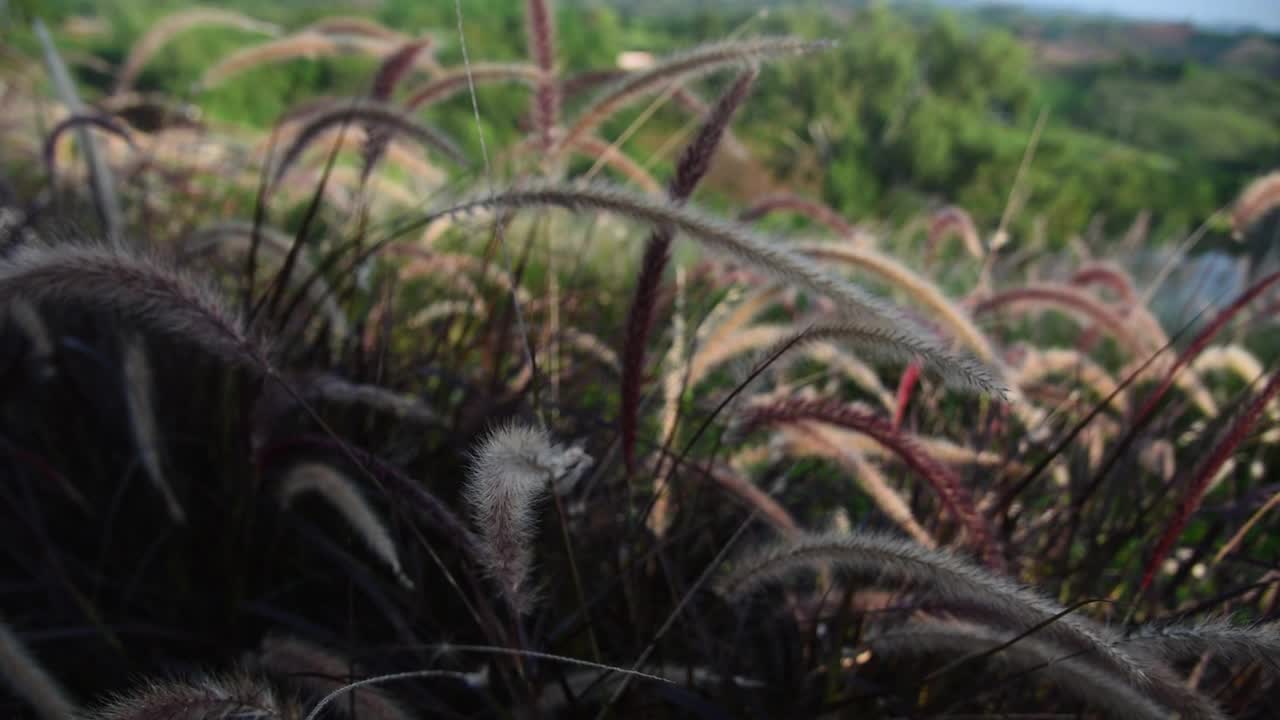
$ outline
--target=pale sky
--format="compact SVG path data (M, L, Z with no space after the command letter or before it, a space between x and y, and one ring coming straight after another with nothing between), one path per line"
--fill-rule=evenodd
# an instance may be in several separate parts
M1217 25L1250 25L1274 32L1280 32L1280 0L1011 0L1016 4L1037 7L1058 8L1086 12L1097 12L1129 17L1164 20L1189 20L1200 24Z

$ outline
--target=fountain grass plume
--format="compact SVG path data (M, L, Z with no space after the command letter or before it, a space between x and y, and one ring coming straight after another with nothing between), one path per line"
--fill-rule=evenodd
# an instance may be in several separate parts
M404 37L391 39L357 35L331 35L314 29L301 31L295 34L237 50L205 70L197 86L197 90L207 90L215 87L235 76L267 64L283 62L300 58L330 57L354 51L381 58L390 50L404 41Z
M1086 651L1098 664L1140 688L1148 684L1148 664L1115 645L1115 635L1087 619L1067 612L1060 605L1010 580L978 566L945 549L932 550L879 532L859 532L851 534L808 534L761 547L741 555L719 579L716 588L723 597L740 600L767 585L783 581L800 571L822 566L875 585L898 587L905 583L946 602L959 602L979 609L1019 632L1040 626L1033 634L1071 650Z
M409 70L420 53L431 47L432 43L430 37L407 42L386 57L380 64L372 82L369 95L374 101L389 102L400 80ZM383 155L393 135L378 123L372 123L366 126L367 139L362 149L363 163L361 174L362 182L366 180Z
M1280 205L1280 170L1276 170L1255 179L1244 189L1236 201L1231 214L1232 226L1237 237L1242 236L1245 231L1275 208Z
M986 253L971 215L964 208L954 205L948 205L932 213L929 217L925 254L927 259L932 259L936 253L940 242L947 237L954 234L960 237L966 250L971 256L980 261L985 258Z
M198 720L206 718L235 718L239 720L298 719L298 709L291 704L281 702L271 688L261 681L242 673L223 676L202 676L184 680L159 681L155 680L146 681L141 687L116 697L87 715L87 720Z
M976 653L990 653L983 656L988 667L1001 669L1013 675L1028 673L1025 681L1047 680L1060 691L1117 720L1161 720L1170 717L1172 711L1122 679L1088 661L1087 657L1073 657L1074 652L1030 635L1010 643L1010 632L966 622L927 621L908 625L898 630L876 634L866 641L875 657L895 658L902 655L944 654L970 658Z
M272 185L277 185L291 167L316 138L332 127L358 122L366 126L379 128L390 136L397 134L405 134L428 148L439 152L460 164L465 164L465 157L453 142L438 131L415 121L399 109L380 101L364 98L355 99L318 112L309 118L288 147L284 150L273 174Z
M639 405L643 382L647 341L654 323L658 292L676 230L672 223L659 222L647 242L633 296L627 315L623 342L619 421L624 461L629 472L635 469L635 449L639 420ZM757 74L750 70L741 74L728 91L723 94L681 154L667 194L674 206L684 205L706 173L719 143L735 112L748 95Z
M272 635L263 640L258 660L263 669L298 690L309 699L317 701L357 678L355 665L349 660L329 650L296 637ZM365 686L351 692L349 700L333 704L337 714L357 720L410 720L415 716L407 711L382 688Z
M30 302L46 302L111 311L135 323L193 345L226 362L268 374L274 374L268 342L250 331L239 316L217 291L153 255L123 247L75 243L54 244L26 244L0 260L0 303L20 298Z
M194 29L204 27L228 27L245 32L275 36L281 31L277 25L257 20L233 11L219 8L196 7L169 14L152 24L144 35L133 43L126 58L117 74L113 94L119 94L131 89L142 69L158 50L179 34Z
M152 397L153 378L144 342L139 336L131 335L124 342L122 352L122 369L124 392L130 427L145 475L163 498L170 518L177 524L186 524L186 514L164 472L161 438Z
M746 408L739 419L742 432L764 425L790 425L809 422L825 423L865 434L895 453L934 489L942 503L965 529L973 546L981 553L986 563L992 568L1004 569L1005 562L994 533L983 516L978 512L968 490L953 471L932 457L910 436L894 428L889 420L863 407L827 400L788 399L769 403L757 403Z
M744 222L753 222L775 212L784 210L796 213L828 228L841 238L853 238L857 232L856 228L850 224L833 209L824 203L791 193L774 193L755 199L751 206L739 213L739 219Z
M510 424L498 428L489 434L473 452L468 478L463 493L479 535L478 560L485 572L498 586L509 606L519 615L532 611L537 595L530 581L533 561L533 544L536 504L557 481L574 478L590 464L590 459L580 448L555 446L545 430L520 424Z
M926 548L936 548L938 544L931 534L921 525L912 512L909 505L899 492L890 485L885 475L858 450L845 445L831 432L832 427L821 423L798 423L781 428L791 453L826 458L839 464L851 474L857 484L886 516L896 524L914 540Z
M601 210L657 225L665 223L695 239L708 248L774 279L795 284L815 293L829 297L843 314L857 318L860 325L910 335L921 348L928 348L940 359L950 353L900 309L827 270L814 261L789 249L786 244L759 234L737 223L725 222L685 206L678 206L610 186L592 185L584 187L550 184L538 184L527 187L517 188L459 203L439 214L452 215L476 209L499 207L513 208L558 206L571 210ZM989 394L1004 395L1007 391L997 372L978 363L931 369L941 376L954 378L953 386Z
M621 109L652 92L661 90L675 83L684 82L728 66L752 62L771 57L811 53L829 48L834 44L827 41L811 41L785 37L767 37L741 41L732 41L705 45L658 62L652 67L642 71L625 75L611 87L607 88L580 113L575 121L566 132L563 142L570 144L579 135L591 131Z
M449 68L435 77L408 91L403 106L407 112L446 100L469 88L469 79L477 85L499 82L512 82L523 83L530 86L536 86L541 74L537 66L524 63L488 63L478 62L471 65L469 74L466 68Z
M1273 371L1267 383L1245 406L1238 416L1232 421L1201 463L1195 468L1182 500L1171 521L1164 529L1144 570L1139 588L1144 591L1151 585L1157 571L1196 511L1218 472L1232 456L1262 415L1266 407L1280 392L1280 368Z
M528 53L540 72L533 101L532 112L535 133L544 152L550 150L554 141L554 131L558 121L560 106L559 86L555 70L555 20L554 5L551 0L526 0L526 25L528 37Z
M974 308L972 313L976 316L1007 308L1054 309L1078 317L1082 316L1095 323L1114 338L1135 357L1145 357L1150 349L1132 330L1124 319L1110 307L1075 286L1050 283L1034 283L1000 292L980 300Z

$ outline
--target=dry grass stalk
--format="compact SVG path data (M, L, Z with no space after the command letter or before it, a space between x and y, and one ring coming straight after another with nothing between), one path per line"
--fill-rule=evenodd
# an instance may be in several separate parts
M403 571L396 546L386 525L355 486L352 480L328 465L316 463L303 463L291 467L282 478L277 489L277 497L282 507L289 509L299 494L314 493L319 496L341 515L374 555L389 567L403 586L413 589L413 583Z
M800 533L801 529L791 514L779 503L748 479L731 468L722 466L710 468L708 472L711 478L722 488L742 501L744 505L753 510L776 530L785 537L794 537Z
M1243 541L1249 532L1263 517L1280 504L1280 492L1276 492L1257 510L1249 518L1231 538L1223 545L1215 556L1213 561L1216 565L1228 554L1235 551Z
M14 695L30 707L41 720L70 720L79 716L76 705L67 693L30 652L25 645L15 634L7 622L0 618L0 680L8 685Z
M572 480L592 462L580 448L559 446L552 443L546 431L532 427L513 424L498 428L488 435L474 452L464 495L480 537L479 562L486 573L496 582L509 606L519 615L531 611L537 596L529 581L533 559L533 542L536 502L559 480Z
M278 34L279 28L273 24L260 21L233 11L218 8L196 7L169 14L152 24L144 35L134 42L117 75L113 93L118 95L130 90L142 69L158 50L179 34L200 27L229 27L248 33L255 33L273 36Z

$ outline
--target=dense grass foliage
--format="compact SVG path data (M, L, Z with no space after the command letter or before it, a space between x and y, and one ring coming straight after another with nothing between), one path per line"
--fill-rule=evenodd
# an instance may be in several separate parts
M0 713L43 720L166 718L850 717L1027 716L1265 718L1280 712L1280 494L1273 469L1280 460L1280 274L1274 253L1280 173L1268 166L1276 85L1259 72L1122 62L1044 79L1032 45L975 17L870 9L698 15L530 0L485 8L394 1L351 16L283 3L200 8L120 2L101 12L60 0L0 54ZM1231 137L1200 138L1198 123L1221 124Z

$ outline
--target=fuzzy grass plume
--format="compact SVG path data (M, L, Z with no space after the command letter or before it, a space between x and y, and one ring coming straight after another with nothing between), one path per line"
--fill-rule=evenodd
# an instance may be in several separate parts
M532 568L536 503L557 481L574 478L590 464L590 458L579 448L554 445L545 430L525 425L511 424L496 429L485 438L474 452L464 493L465 500L480 538L479 561L484 570L496 583L511 608L520 615L529 612L535 603L535 594L529 578Z
M208 718L236 718L240 720L296 720L299 714L296 707L280 701L270 687L261 681L242 673L223 676L206 676L183 680L162 681L156 680L147 681L139 688L119 696L87 715L87 720L204 720Z

